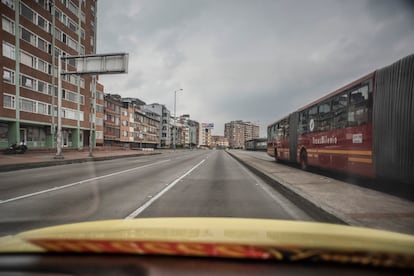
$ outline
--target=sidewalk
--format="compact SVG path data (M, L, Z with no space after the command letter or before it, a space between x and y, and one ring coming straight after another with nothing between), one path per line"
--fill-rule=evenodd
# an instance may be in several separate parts
M0 172L10 171L15 170L42 167L86 162L107 160L126 157L160 154L161 150L149 151L144 151L128 149L118 149L96 150L93 153L93 157L89 157L89 153L87 150L79 151L63 151L62 153L63 159L56 159L56 151L41 152L29 151L24 154L7 154L0 153Z
M303 171L299 169L258 158L240 150L232 150L227 151L242 163L272 182L272 185L284 193L290 193L290 197L294 202L305 206L310 209L317 209L338 219L338 222L344 222L349 225L366 227L386 230L405 233L414 234L414 202L384 193L350 184L337 180L323 176ZM331 222L335 222L334 218Z

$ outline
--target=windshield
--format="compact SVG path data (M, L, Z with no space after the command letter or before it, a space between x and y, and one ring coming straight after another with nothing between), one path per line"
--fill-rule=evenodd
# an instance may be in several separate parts
M414 164L413 125L414 7L411 1L267 1L147 0L131 1L92 0L19 1L1 0L2 30L0 126L0 237L44 227L69 223L166 217L239 218L329 223L396 232L410 235L414 234Z

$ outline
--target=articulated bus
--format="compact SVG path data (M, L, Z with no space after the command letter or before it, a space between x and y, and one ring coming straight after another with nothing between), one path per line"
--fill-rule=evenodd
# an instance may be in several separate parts
M268 126L268 143L267 150L268 154L276 159L299 163L303 169L312 166L335 171L374 178L384 178L414 184L414 55L410 55L390 65L375 71L303 107Z

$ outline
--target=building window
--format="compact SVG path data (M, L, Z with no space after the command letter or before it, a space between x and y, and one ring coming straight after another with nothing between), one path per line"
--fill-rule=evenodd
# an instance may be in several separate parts
M77 42L71 38L69 36L68 41L68 46L75 50L77 50Z
M22 77L21 75L21 85L26 88L34 89L36 85L36 80L33 79L23 75Z
M4 108L15 109L15 96L7 94L4 94L3 97L3 106Z
M30 8L23 4L21 6L21 14L26 18L32 22L35 22L35 14Z
M96 118L95 120L95 124L98 126L103 126L103 119L101 118Z
M36 112L36 102L31 100L22 98L21 100L20 98L20 107L21 111L24 111L34 113Z
M46 94L48 93L47 88L47 84L45 82L39 81L38 80L38 84L37 91L42 93Z
M3 69L3 81L13 84L15 83L14 72L14 71L4 68Z
M37 25L43 29L47 30L47 23L45 19L38 15L37 20Z
M47 104L38 102L37 105L37 113L42 114L48 115L49 113L48 106Z
M43 51L48 52L48 43L39 37L37 39L37 47Z
M36 68L36 58L30 55L25 53L26 52L21 52L20 57L20 62L30 67Z
M3 56L5 56L6 57L14 60L15 58L15 50L14 46L11 45L5 42L3 42Z
M72 21L73 20L68 19L68 26L72 31L76 32L77 30L77 24Z
M59 39L60 41L62 36L62 31L58 30L60 29L55 28L55 37Z
M24 28L21 28L21 38L25 41L33 45L35 45L35 38L34 34L33 34Z
M2 17L2 26L3 30L4 30L12 34L14 34L14 22L11 20L5 17Z
M12 9L14 9L14 0L1 0L2 3L6 5Z
M69 10L77 16L78 14L78 10L77 6L73 3L71 2L73 1L69 1L69 5L68 6Z

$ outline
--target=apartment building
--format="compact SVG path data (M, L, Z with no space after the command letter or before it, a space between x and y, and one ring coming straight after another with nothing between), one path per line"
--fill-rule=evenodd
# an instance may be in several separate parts
M160 120L161 116L156 113L149 110L145 110L142 106L136 106L135 111L135 143L139 143L139 148L157 148L159 144Z
M134 141L134 130L135 124L134 117L135 111L134 113L135 108L132 102L122 100L121 117L120 137L120 141L123 143L133 143Z
M228 139L229 147L234 148L245 148L245 142L255 138L259 138L259 126L250 122L245 122L241 120L236 120L225 124L225 131L224 136Z
M200 137L199 144L200 147L211 147L212 141L212 128L209 126L212 124L208 123L202 123L200 129L199 133Z
M176 124L177 128L177 145L180 147L189 148L193 148L199 146L200 134L199 132L200 126L199 122L190 119L190 115L186 114L185 115L181 115L177 120Z
M55 134L57 127L57 97L58 93L57 88L58 78L57 73L58 55L67 56L89 54L95 53L96 45L96 0L85 1L65 0L46 1L42 0L1 0L0 8L2 21L1 34L1 53L0 66L3 78L0 84L0 147L5 147L9 144L24 140L30 148L51 148L56 146ZM92 132L93 142L103 143L103 86L98 84L96 88L96 94L92 95L92 76L86 75L81 76L65 75L62 78L62 122L63 146L81 148L89 144L89 136ZM74 64L63 64L63 68L74 69ZM93 115L93 103L96 99L96 116Z
M123 98L119 95L115 94L105 94L104 123L104 141L105 145L118 146L123 146L133 148L158 148L160 139L160 121L161 116L150 110L145 109L146 103L136 98Z
M121 140L121 110L123 106L120 95L105 94L104 99L104 145L115 145L120 144Z
M217 136L213 135L211 138L212 142L211 143L211 147L220 149L224 149L229 147L228 139L224 136Z
M160 117L160 131L159 135L160 139L158 147L161 148L170 148L171 144L171 138L172 138L170 129L171 127L170 123L170 119L169 119L171 115L170 111L167 109L165 105L156 103L145 105L144 104L144 109L151 111L159 115Z

